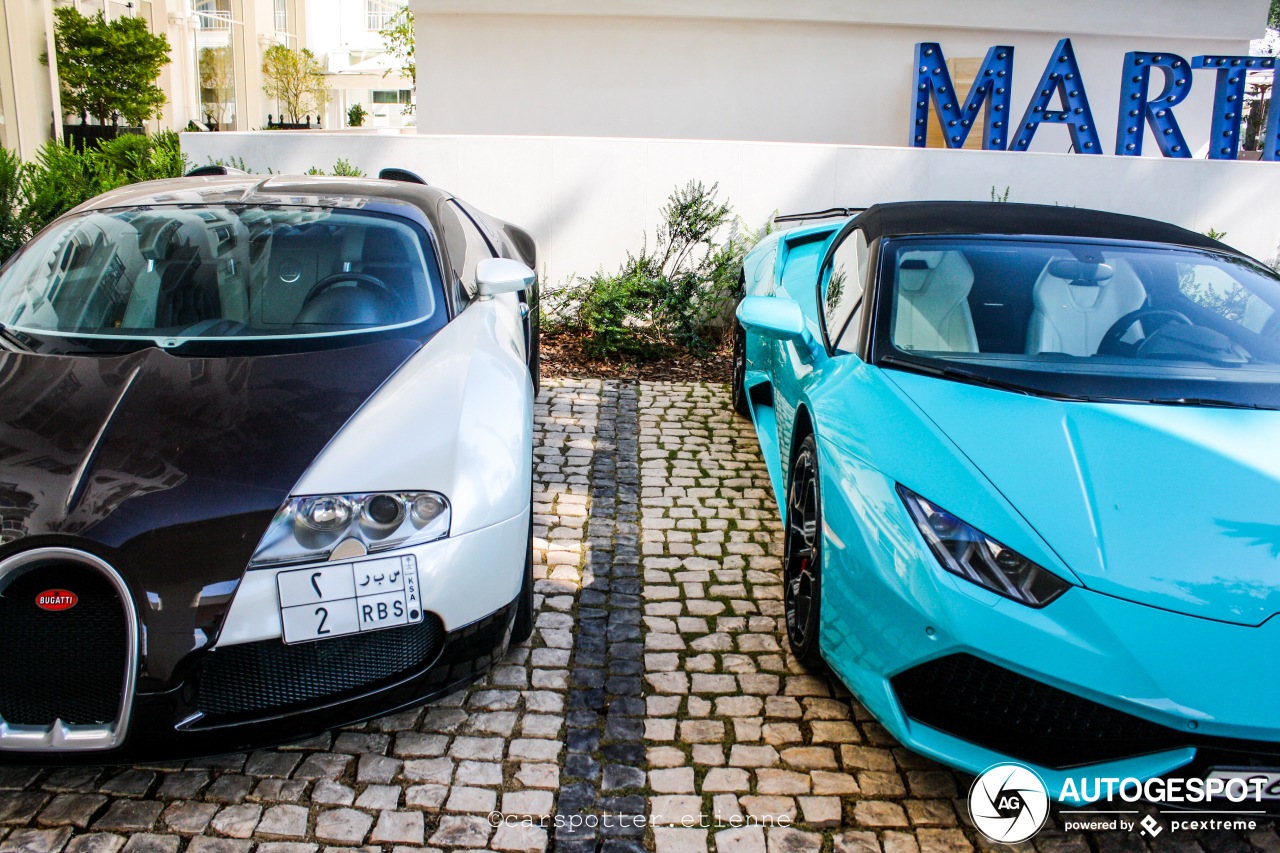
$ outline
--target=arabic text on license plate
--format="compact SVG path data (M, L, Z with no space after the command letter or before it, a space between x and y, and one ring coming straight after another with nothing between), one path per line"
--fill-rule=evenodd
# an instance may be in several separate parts
M1223 780L1240 779L1245 781L1248 794L1251 800L1256 790L1260 790L1262 800L1280 800L1280 769L1226 768L1211 768L1207 775L1207 779L1219 779Z
M277 573L284 638L285 643L297 643L422 622L423 614L416 561L413 554L348 563L325 564Z

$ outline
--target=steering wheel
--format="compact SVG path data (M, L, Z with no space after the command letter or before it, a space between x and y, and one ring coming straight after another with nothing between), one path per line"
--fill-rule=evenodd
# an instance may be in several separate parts
M365 273L345 271L327 276L315 284L308 292L302 303L303 309L318 296L340 282L354 282L357 286L384 297L394 303L399 304L400 300L396 293L379 278Z
M1138 347L1122 343L1121 339L1137 321L1157 317L1165 318L1164 322L1159 323L1155 328L1159 328L1170 322L1175 322L1191 326L1195 324L1181 312L1171 309L1148 307L1143 307L1121 316L1108 330L1099 343L1097 354L1104 355L1135 355ZM1143 336L1150 337L1150 332Z

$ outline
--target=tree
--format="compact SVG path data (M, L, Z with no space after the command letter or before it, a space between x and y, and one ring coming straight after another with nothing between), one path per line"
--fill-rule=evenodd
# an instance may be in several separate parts
M108 23L101 11L91 17L83 16L70 5L55 8L55 41L62 105L67 114L85 114L93 116L102 124L110 124L116 112L130 124L139 125L159 114L167 98L156 83L163 66L170 62L170 46L165 36L151 33L143 19L122 16ZM41 58L47 64L47 55Z
M413 81L416 90L415 28L414 15L407 6L401 8L392 16L386 28L380 31L389 52L398 62L400 74ZM404 114L414 113L414 103L404 105ZM391 73L391 69L384 73L384 77Z
M1268 19L1268 27L1274 29L1280 29L1280 0L1271 0Z
M312 51L306 48L294 50L284 45L277 44L267 49L263 56L262 71L264 78L263 90L267 95L280 103L283 117L287 116L291 123L299 123L304 115L319 114L320 108L326 101L326 85L321 64Z
M225 122L227 109L234 96L235 81L233 64L232 48L228 45L217 47L205 47L200 50L198 59L202 105L220 126Z

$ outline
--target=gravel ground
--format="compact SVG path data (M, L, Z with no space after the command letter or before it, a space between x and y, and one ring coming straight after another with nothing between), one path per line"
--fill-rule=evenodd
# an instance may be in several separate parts
M539 405L535 468L537 631L482 682L423 709L398 714L290 747L174 764L132 767L0 768L0 853L317 853L321 848L397 852L427 848L511 851L691 851L901 853L982 850L1091 851L1280 851L1280 838L1269 821L1248 832L1164 832L1152 841L1136 833L1066 833L1049 828L1019 848L990 844L970 827L963 798L971 781L903 749L837 684L796 667L786 648L780 576L781 529L752 429L732 414L725 385L558 379L546 382Z

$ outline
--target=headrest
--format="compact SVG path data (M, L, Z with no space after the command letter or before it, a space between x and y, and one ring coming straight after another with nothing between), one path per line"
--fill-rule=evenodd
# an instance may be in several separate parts
M900 292L908 294L920 294L927 290L933 290L936 283L941 283L948 290L967 295L973 284L973 271L963 253L954 250L944 251L924 251L904 252L899 256L898 269L898 287Z
M899 254L897 281L900 292L915 293L923 288L930 272L938 265L944 253L935 251L910 251Z
M1115 270L1107 263L1082 261L1072 258L1054 258L1047 266L1047 273L1051 276L1068 281L1074 286L1098 286L1112 278Z

